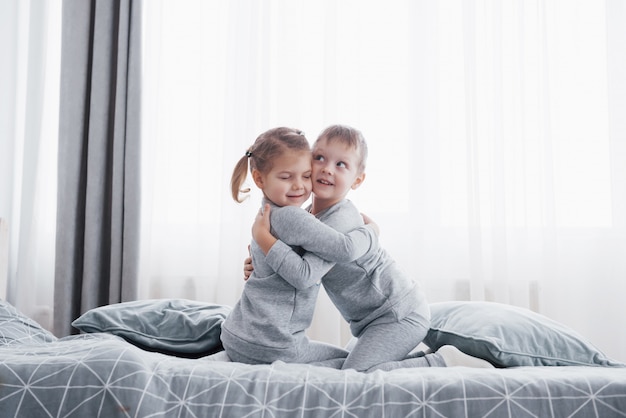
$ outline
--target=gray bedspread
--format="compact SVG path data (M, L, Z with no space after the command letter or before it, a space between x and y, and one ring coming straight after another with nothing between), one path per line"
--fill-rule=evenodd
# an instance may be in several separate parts
M491 370L459 368L408 369L367 374L311 366L280 363L262 366L197 359L186 359L143 351L118 337L107 334L89 334L46 342L13 341L0 347L0 417L333 417L601 417L626 416L626 369L595 367L527 367Z

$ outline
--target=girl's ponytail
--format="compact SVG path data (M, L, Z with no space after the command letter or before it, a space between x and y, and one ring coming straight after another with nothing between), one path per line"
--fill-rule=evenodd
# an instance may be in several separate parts
M248 161L251 154L248 150L246 153L237 163L233 171L231 179L231 193L234 200L239 203L240 203L248 197L246 196L241 199L240 194L245 194L250 192L250 188L242 189L241 188L247 177L248 169Z

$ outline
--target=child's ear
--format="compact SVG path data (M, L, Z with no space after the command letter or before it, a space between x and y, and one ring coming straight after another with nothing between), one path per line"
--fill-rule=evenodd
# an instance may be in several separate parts
M355 179L351 187L352 190L354 190L358 188L363 182L365 179L366 175L367 174L363 172Z
M253 169L252 172L252 177L256 185L259 189L263 189L263 177L260 172L256 169Z

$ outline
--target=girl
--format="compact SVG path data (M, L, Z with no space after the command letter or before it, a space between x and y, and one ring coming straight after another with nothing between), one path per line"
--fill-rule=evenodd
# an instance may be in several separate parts
M341 348L319 342L309 341L304 332L310 326L322 276L333 264L325 260L344 261L353 260L366 253L376 239L375 226L361 226L345 236L328 226L317 236L301 242L302 246L321 255L326 259L310 254L306 255L297 278L285 280L272 269L271 265L280 266L281 259L294 249L286 245L277 247L266 256L253 239L250 247L251 255L256 269L245 285L240 299L222 325L221 341L229 358L234 361L253 364L268 363L278 360L287 362L310 363L345 357L348 353ZM290 227L297 228L318 220L299 207L309 198L311 191L311 153L309 144L302 132L294 129L281 127L270 130L260 135L236 165L231 181L232 197L241 203L240 194L250 191L241 189L249 168L255 183L263 192L264 203L272 207L272 217L279 217L290 223ZM274 220L276 226L282 221Z
M419 286L404 273L385 250L375 245L364 255L353 262L339 262L324 276L322 281L330 298L349 324L353 335L358 339L341 368L352 368L359 371L390 370L401 367L451 366L492 367L489 362L466 355L452 346L441 347L438 352L421 357L407 358L408 354L424 339L429 328L430 314L428 303ZM345 197L349 191L360 186L365 178L365 164L367 156L367 145L360 132L350 127L337 125L327 128L314 143L312 169L314 198L310 210L321 222L339 231L351 230L363 222L357 208ZM272 226L282 240L277 240L270 232L269 214L258 216L253 229L253 236L264 252L271 252L275 246L296 245L308 234L317 235L317 229L301 230L296 235L286 222L273 223L281 217L272 217ZM297 274L303 270L299 267L303 259L296 253L290 252L280 263L272 265L282 277L307 279ZM320 272L310 272L317 278Z

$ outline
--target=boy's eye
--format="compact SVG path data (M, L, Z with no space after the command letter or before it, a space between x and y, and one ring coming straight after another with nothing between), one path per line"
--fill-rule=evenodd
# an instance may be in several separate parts
M315 155L313 158L314 160L319 161L324 161L324 157L320 155Z
M347 166L345 162L339 162L338 161L337 166L342 168L346 168Z

